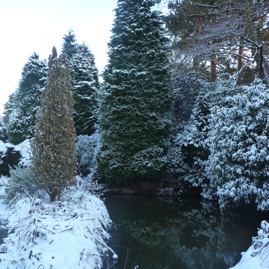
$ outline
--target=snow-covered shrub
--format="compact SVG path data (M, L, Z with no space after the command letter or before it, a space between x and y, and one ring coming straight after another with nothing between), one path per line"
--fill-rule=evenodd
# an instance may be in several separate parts
M173 131L181 131L184 125L188 124L194 107L198 96L201 92L205 92L208 88L210 84L205 81L205 77L202 73L192 71L187 73L182 74L175 77L173 83L173 93L175 98L172 104L171 112L173 121Z
M208 154L207 149L203 143L201 133L197 129L195 125L186 125L182 132L178 133L172 142L172 145L169 149L168 155L170 162L168 168L169 173L178 178L182 183L183 188L186 190L190 187L199 187L203 184L205 180L205 176L203 166L203 160L207 158Z
M232 96L226 97L222 105L217 105L211 109L209 140L210 140L210 155L207 164L207 172L210 179L210 187L216 190L219 198L220 206L224 207L231 202L234 203L241 201L249 202L251 199L255 198L259 208L264 209L269 200L268 189L267 184L269 176L269 145L268 141L269 133L269 90L261 81L257 80L249 86L243 86L240 92Z
M109 235L106 230L111 224L108 212L102 200L91 194L86 184L77 177L80 184L65 189L60 201L50 203L46 203L41 199L25 197L12 206L12 212L8 220L8 228L14 232L9 234L5 239L0 251L0 267L12 269L25 268L51 268L56 269L91 268L100 269L103 265L102 258L106 253L111 251L115 260L118 256L106 245Z
M202 185L205 179L203 165L204 160L207 160L208 154L208 148L205 142L204 142L207 137L208 121L207 119L210 112L209 107L209 100L210 84L206 82L204 76L195 72L191 72L183 75L176 80L174 92L177 96L172 107L173 127L173 133L170 139L170 145L168 155L170 162L168 168L169 173L181 180L185 189L189 187L198 187Z
M212 199L216 194L217 186L214 187L208 176L206 168L207 163L210 152L211 137L210 128L210 120L213 106L222 107L224 102L228 96L233 96L237 94L239 89L233 87L234 83L233 78L228 74L221 74L214 83L208 83L203 76L198 73L191 72L184 75L176 80L174 92L177 96L172 108L173 124L173 134L170 138L170 146L168 154L170 162L168 169L169 173L180 179L185 186L198 187L202 189L204 198Z
M4 143L4 142L0 140L0 175L9 176L10 174L10 167L15 167L20 161L21 155L19 151L12 145L8 143Z
M0 140L0 175L9 176L10 176L10 168L15 168L17 165L26 166L29 164L30 160L30 141L26 140L18 145L13 145L9 143L4 143L4 142Z
M90 174L91 177L96 177L97 175L97 168L96 157L97 147L99 139L99 136L98 131L96 132L90 136L86 135L81 135L77 137L77 141L76 145L77 149L78 167L79 171L80 171L84 174Z
M16 202L20 199L25 196L29 196L30 197L37 191L37 187L33 182L33 175L30 167L17 166L15 169L11 169L10 172L10 178L7 185L5 189L5 193L4 198L6 203L10 205Z

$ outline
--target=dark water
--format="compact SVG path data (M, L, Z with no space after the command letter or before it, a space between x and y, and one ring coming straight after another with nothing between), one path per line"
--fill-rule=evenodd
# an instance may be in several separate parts
M114 224L110 231L111 237L108 245L118 254L119 258L117 263L110 268L120 269L124 268L127 250L129 251L128 260L126 269L134 268L135 265L139 265L139 269L226 269L235 265L239 261L241 257L240 253L247 250L252 241L252 236L257 236L257 229L260 225L261 221L267 217L268 213L260 213L255 210L255 206L245 206L225 214L221 214L218 208L217 204L203 204L198 200L194 199L184 200L180 200L172 198L151 197L141 196L120 195L116 196L107 196L104 200L111 218ZM110 257L110 265L113 264Z

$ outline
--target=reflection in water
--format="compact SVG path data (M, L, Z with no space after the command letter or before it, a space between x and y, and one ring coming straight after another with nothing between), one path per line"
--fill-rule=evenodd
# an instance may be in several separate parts
M114 223L110 233L112 237L110 240L109 245L120 257L114 269L123 269L125 261L127 247L129 250L129 255L126 269L134 268L138 263L140 269L226 269L235 265L241 258L240 252L245 251L251 243L251 237L256 235L257 230L264 215L253 210L242 208L227 215L220 214L217 204L201 204L198 200L192 199L184 202L179 200L156 197L130 196L119 195L106 197L105 202L111 218Z

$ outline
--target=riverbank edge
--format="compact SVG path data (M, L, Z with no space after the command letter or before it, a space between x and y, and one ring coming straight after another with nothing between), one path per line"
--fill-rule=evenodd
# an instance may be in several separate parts
M160 196L181 196L196 197L200 197L201 191L198 187L194 187L188 188L182 184L182 182L175 178L168 177L157 180L151 179L153 180L138 180L130 184L126 185L119 185L111 183L105 183L101 184L103 192L109 194L116 194L137 195Z

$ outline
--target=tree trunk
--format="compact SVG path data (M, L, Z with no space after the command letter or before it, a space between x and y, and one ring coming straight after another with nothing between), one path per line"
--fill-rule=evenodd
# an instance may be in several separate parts
M241 47L242 41L242 37L240 37L239 53L240 56L238 58L238 71L240 71L243 66L243 59L244 49L242 45Z
M56 201L56 198L58 194L57 191L54 191L49 194L50 198L51 203L52 202Z

